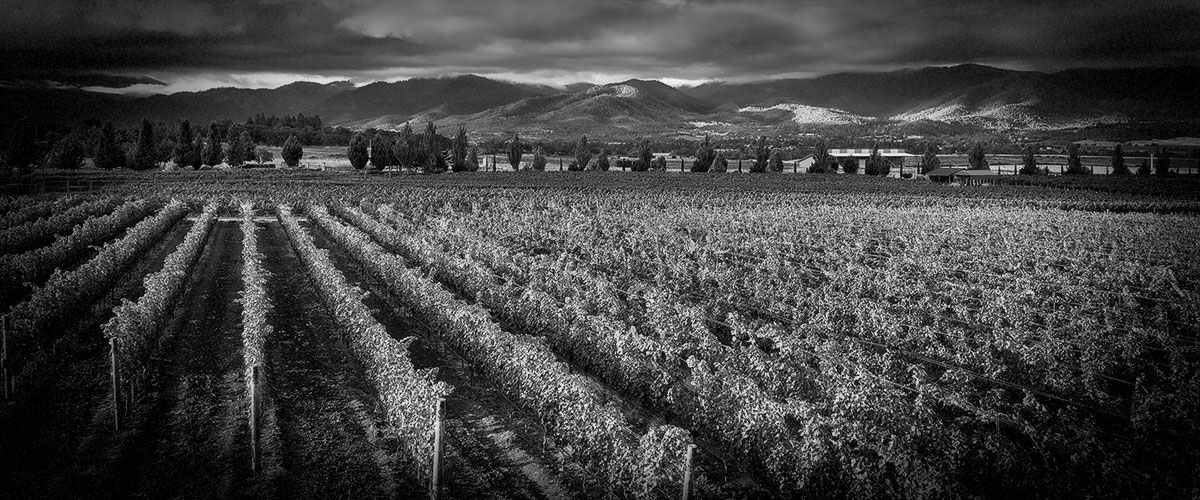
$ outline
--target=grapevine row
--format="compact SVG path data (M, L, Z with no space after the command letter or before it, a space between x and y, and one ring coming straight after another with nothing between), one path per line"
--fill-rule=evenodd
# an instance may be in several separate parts
M60 268L87 255L91 246L99 245L118 235L121 231L154 212L158 205L146 200L137 200L123 204L110 214L102 217L92 218L75 228L69 235L59 238L51 245L20 254L6 255L0 257L0 297L18 297L23 287L40 281L50 275L56 268Z
M68 196L46 201L18 200L16 203L19 207L0 218L0 231L12 228L61 212L78 203L82 198L75 196Z
M410 337L397 341L373 318L372 312L362 301L363 292L350 284L336 268L325 251L317 248L310 235L300 226L288 206L277 206L278 218L305 266L307 273L316 284L322 298L340 326L343 337L353 353L366 370L367 377L373 384L385 410L391 429L404 445L411 460L418 465L417 470L429 470L437 402L450 393L452 388L443 382L435 381L435 370L419 370L414 367L408 354L408 347L416 338Z
M206 245L220 205L215 201L210 201L188 231L184 239L166 259L162 269L144 278L144 294L135 302L125 301L114 310L114 316L102 326L105 337L116 341L120 379L136 386L144 377L157 345L162 326L167 320L178 295L182 290L195 264Z
M787 410L769 398L757 385L742 374L686 357L655 339L647 337L610 318L588 313L583 305L559 293L566 291L557 288L542 290L541 283L522 286L511 283L488 271L476 261L462 259L389 228L356 209L335 204L336 211L389 249L432 271L433 277L451 284L457 290L521 329L544 337L554 350L577 362L603 380L640 400L643 404L662 409L704 434L754 460L778 488L790 489L801 483L806 470L801 456L804 445L797 440L783 419ZM327 217L320 208L313 208L314 217Z
M263 257L258 248L258 225L253 221L254 213L254 204L250 202L242 202L239 207L242 217L241 228L243 235L242 257L243 261L242 276L243 288L241 297L243 330L242 336L245 379L248 385L252 377L253 366L265 366L265 342L273 330L267 318L272 306L266 290L266 283L269 275L262 263Z
M816 488L805 491L820 491L819 479L828 472L821 464L830 460L871 461L889 460L886 456L905 450L894 442L862 440L857 448L830 449L814 454L814 436L826 433L851 437L862 422L822 419L816 409L831 403L814 386L824 378L759 352L757 348L736 344L729 348L710 340L700 348L691 350L689 387L694 401L683 398L668 402L676 412L691 417L694 426L719 436L725 443L734 443L759 461L786 490L803 484ZM671 342L677 339L685 342L690 334L700 340L711 336L699 312L670 301L669 295L653 287L638 291L644 305L623 304L614 315L638 318L639 326L658 333L660 341ZM576 271L544 274L521 289L547 288L542 298L580 296L591 298L617 291L601 279ZM791 391L806 390L808 402L790 402L785 406L770 402L755 381L773 389ZM855 359L856 352L819 356L822 366L838 366L868 376L875 376L859 362L848 365L844 358ZM910 470L907 476L929 478L932 471L943 469L931 456L918 460L905 459ZM888 379L880 379L868 384L855 383L857 394L880 394L881 398L896 391ZM395 243L403 254L422 245L419 240L382 228L381 235ZM508 253L485 253L482 257L476 252L475 258L498 261L496 265L524 276L532 273L504 260ZM604 309L577 298L567 299L566 311ZM441 259L447 248L421 251L415 258L424 261ZM341 209L349 217L375 228L380 226L353 209ZM789 417L810 424L807 429L792 430L784 423ZM921 422L923 428L941 429L946 425L936 422ZM426 235L432 238L452 231L447 226ZM682 341L667 350L679 355ZM476 281L486 288L493 279ZM460 250L471 245L450 245ZM837 386L846 386L847 380L839 380ZM509 292L500 296L516 296L521 294ZM912 413L901 409L894 414ZM906 405L900 398L895 404ZM808 438L798 439L797 432ZM386 206L379 211L390 212Z
M54 216L43 218L5 230L0 235L0 254L12 254L40 247L53 241L56 235L66 233L79 224L91 217L112 210L116 205L112 199L100 199L78 205Z
M383 282L394 295L426 322L437 335L460 352L521 404L541 416L559 443L571 447L571 455L589 467L594 477L607 478L607 486L631 494L645 496L663 484L677 484L682 456L690 439L686 431L670 425L653 426L639 438L628 425L622 412L606 401L578 375L570 373L567 366L558 360L544 339L509 333L496 324L484 309L461 302L435 282L419 277L398 257L385 251L360 231L336 221L322 208L313 207L308 216L362 266Z
M1165 406L1197 372L1186 356L1159 356L1156 344L1181 355L1192 348L1163 333L1171 330L1172 320L1162 322L1159 311L1194 318L1194 301L1184 300L1156 306L1153 314L1135 301L1099 301L1074 292L1082 302L1095 304L1102 314L1080 316L1063 289L1024 288L1025 283L968 282L935 257L895 254L881 270L859 250L829 252L848 237L838 228L806 228L803 222L759 236L727 241L720 232L727 219L677 220L673 214L663 226L675 228L673 233L648 227L625 228L634 218L625 213L594 221L567 213L550 213L563 219L548 224L568 231L528 237L531 245L551 240L559 253L540 258L552 261L570 253L604 255L596 270L620 279L631 288L643 282L694 298L716 315L733 309L748 316L734 332L733 339L780 352L780 360L802 365L825 358L813 338L831 338L860 344L864 357L855 363L935 398L980 416L980 425L990 422L1022 430L1035 442L1056 442L1055 460L1096 455L1099 446L1152 448L1159 439L1126 435L1138 427L1100 421L1091 413L1061 406L1030 387L1046 384L1058 393L1087 395L1105 406L1132 405L1136 412L1154 414L1161 425L1182 425L1178 411ZM977 268L1012 267L1014 273L1026 269L1019 253L973 251L969 234L951 250ZM1074 269L1068 274L1049 269L1053 280L1091 278L1101 287L1138 280L1131 268L1103 269L1104 263L1092 263L1087 270ZM1152 271L1163 278L1149 284L1169 297L1194 287L1194 281L1172 280L1169 272ZM546 228L520 211L491 223L499 237L501 228ZM1006 475L1010 479L1051 470L1033 467L1039 459L1007 461L1019 473ZM1004 456L1027 456L1021 442L987 446ZM1110 383L1131 370L1142 380L1131 392ZM790 259L786 248L796 248L795 238L815 242L796 259ZM1110 467L1110 481L1136 473L1136 463L1127 467ZM1108 322L1123 317L1145 322L1127 324L1124 333ZM986 290L996 299L972 305L972 296ZM991 227L977 222L974 226L958 221L953 236L968 228ZM983 379L1016 381L1016 387L980 383ZM1003 240L991 243L1022 247L1023 243ZM734 262L722 256L752 253ZM888 352L893 352L894 361L879 356ZM821 270L813 276L804 265ZM829 219L814 216L814 225ZM1051 229L1064 227L1051 219ZM1118 357L1105 351L1116 348ZM913 373L923 373L915 383Z
M142 221L127 231L124 237L101 248L97 255L73 271L68 272L56 271L43 286L36 288L30 298L14 307L10 313L10 324L13 329L9 334L8 343L10 363L15 359L19 362L56 340L58 332L49 328L54 321L71 317L107 290L148 250L185 216L188 211L187 205L175 199L158 213Z

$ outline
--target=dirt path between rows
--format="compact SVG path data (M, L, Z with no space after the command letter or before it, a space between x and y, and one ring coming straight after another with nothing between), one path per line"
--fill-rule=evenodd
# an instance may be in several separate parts
M397 484L396 479L404 476L396 468L394 458L376 443L374 400L354 361L339 340L336 326L279 224L272 223L259 233L265 268L271 275L267 289L274 307L269 319L275 331L267 343L267 377L279 427L280 462L279 497L290 499L324 499L345 498L364 499L414 496L411 485Z
M127 427L119 434L99 432L101 437L81 448L81 462L87 466L77 474L75 491L90 491L90 498L229 498L239 476L234 457L244 453L235 445L235 435L243 433L240 372L240 308L234 300L240 287L240 233L235 225L219 224L214 227L185 288L164 331L153 374L129 415ZM99 420L111 418L101 413Z
M439 343L422 323L390 298L385 286L369 276L342 250L320 230L306 224L319 247L329 250L334 263L350 282L369 292L363 301L376 312L376 318L394 338L418 337L410 346L410 354L417 369L438 367L438 378L455 388L446 401L447 444L445 458L443 495L447 498L478 499L553 499L586 496L578 490L582 480L570 466L563 470L559 451L544 433L536 418L519 409L486 380L472 373L470 365Z

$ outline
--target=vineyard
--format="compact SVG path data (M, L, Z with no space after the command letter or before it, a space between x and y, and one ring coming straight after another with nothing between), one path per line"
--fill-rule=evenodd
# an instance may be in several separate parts
M520 175L451 181L233 173L226 177L151 175L108 178L84 192L48 192L0 199L0 310L3 314L0 486L4 498L687 498L1197 498L1200 492L1200 207L1192 193L1175 196L1026 186L948 187L890 179L674 180L668 175L545 177L531 190Z

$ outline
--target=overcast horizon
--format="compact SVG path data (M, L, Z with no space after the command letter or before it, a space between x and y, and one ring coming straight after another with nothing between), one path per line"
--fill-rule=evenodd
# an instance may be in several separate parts
M273 88L296 81L365 83L462 74L559 86L576 82L609 83L633 78L656 79L673 85L810 76L846 71L889 71L895 69L975 63L1011 69L1049 71L1080 67L1130 67L1198 64L1200 55L1200 6L1194 2L1147 0L1130 10L1127 2L1071 0L1033 6L1014 0L960 2L937 0L834 2L691 0L505 0L490 2L459 0L419 0L396 2L377 0L95 0L13 0L0 5L0 58L12 62L0 69L0 82L52 80L69 86L134 94L204 90L217 87Z

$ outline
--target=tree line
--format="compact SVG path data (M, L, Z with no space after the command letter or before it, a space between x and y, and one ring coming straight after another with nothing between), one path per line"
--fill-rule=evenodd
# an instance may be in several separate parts
M343 127L331 127L324 125L320 117L299 115L278 117L259 114L241 123L225 120L216 121L203 128L193 128L187 120L172 124L143 120L134 128L119 128L110 121L87 120L73 128L44 128L35 125L17 124L0 136L0 163L6 170L39 167L74 169L83 166L85 158L93 158L96 166L103 169L126 168L141 170L156 168L170 160L181 167L227 163L234 167L250 163L267 165L273 160L265 146L280 146L292 141L294 146L324 145L343 146L348 144L353 132Z
M725 172L731 160L750 159L749 172L783 172L784 162L799 158L809 148L798 148L783 137L770 141L762 135L747 143L726 139L724 148L718 148L709 135L697 144L686 139L672 138L652 143L650 137L593 147L585 135L568 147L563 140L538 144L523 141L517 133L504 140L489 138L472 145L462 124L452 138L440 135L432 122L418 135L407 122L399 132L371 129L359 132L325 126L319 116L266 116L260 113L241 123L224 120L209 123L208 127L194 130L186 119L173 126L144 119L135 130L119 130L110 122L85 122L84 127L61 134L50 133L45 141L29 140L29 134L0 141L0 162L11 169L35 165L64 169L79 168L89 156L98 168L149 170L171 161L178 167L195 169L223 164L236 167L246 165L273 166L274 156L265 146L283 146L282 159L288 166L297 166L305 146L330 142L347 146L347 157L354 169L397 167L427 173L479 170L481 150L503 155L513 169L545 170L547 154L575 155L567 170L606 170L613 168L637 171L666 170L666 157L654 154L654 147L665 149L673 156L694 155L691 172ZM859 159L846 157L839 159L830 156L828 140L817 137L811 149L812 163L805 169L809 173L858 173ZM920 150L919 173L926 174L941 166L939 143L930 140L906 150ZM1154 165L1144 160L1135 170L1142 175L1171 173L1171 151L1163 149L1156 153ZM877 142L863 165L865 175L889 175L894 165L880 154ZM965 150L970 169L989 169L987 144L975 141ZM1021 175L1048 175L1050 170L1038 164L1033 144L1023 146ZM1079 175L1091 173L1082 163L1079 143L1068 145L1065 175ZM1112 173L1119 175L1134 173L1125 162L1122 146L1117 144L1112 152ZM609 159L615 150L624 153L625 158ZM526 153L532 154L529 163L523 162Z
M1140 175L1151 175L1152 171L1158 175L1167 175L1172 173L1172 152L1165 148L1153 153L1155 159L1153 167L1149 160L1143 159L1136 172ZM1079 143L1072 143L1067 146L1066 157L1066 167L1060 172L1064 175L1090 175L1092 170L1083 165ZM1038 164L1035 146L1026 144L1022 151L1022 167L1018 170L1018 174L1035 176L1051 174L1049 168ZM940 149L936 142L927 141L924 145L919 168L920 173L926 174L942 166L938 156ZM989 170L990 166L986 156L987 152L985 144L977 141L967 150L967 159L970 170ZM1125 161L1123 146L1119 143L1114 146L1110 156L1110 169L1112 175L1129 175L1133 173Z

